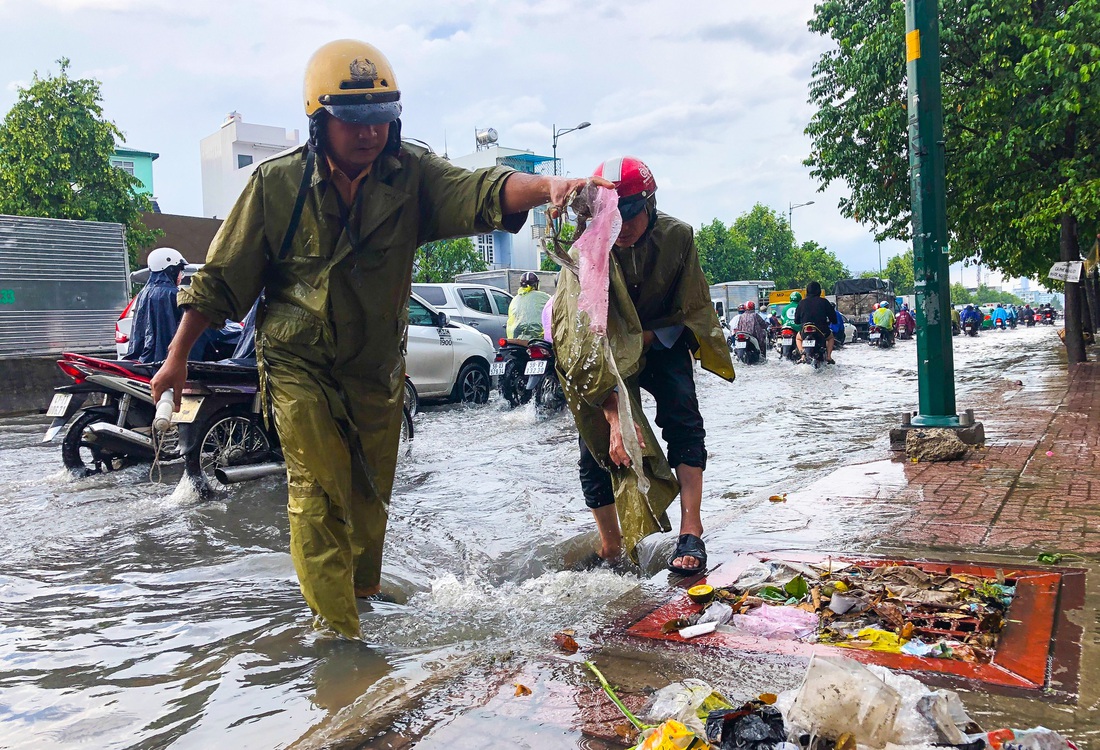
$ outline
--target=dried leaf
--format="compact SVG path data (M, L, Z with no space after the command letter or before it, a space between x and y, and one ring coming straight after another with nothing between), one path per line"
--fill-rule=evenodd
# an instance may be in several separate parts
M661 633L668 635L690 625L688 618L680 617L665 622L661 627Z
M514 683L515 687L515 697L521 697L528 696L532 694L532 690L526 686L519 683Z
M579 650L579 646L575 639L568 633L563 631L555 634L553 637L554 642L564 653L573 654Z
M779 503L786 502L788 494L784 493L780 495L773 495L769 497L769 501L775 503Z
M777 695L770 693L763 693L758 696L758 700L766 705L774 705L777 701Z

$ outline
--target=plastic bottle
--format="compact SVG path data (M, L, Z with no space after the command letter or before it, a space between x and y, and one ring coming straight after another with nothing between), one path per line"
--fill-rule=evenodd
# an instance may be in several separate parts
M163 433L169 428L172 422L172 416L174 409L174 396L173 389L166 389L157 402L154 420L152 425L155 431Z

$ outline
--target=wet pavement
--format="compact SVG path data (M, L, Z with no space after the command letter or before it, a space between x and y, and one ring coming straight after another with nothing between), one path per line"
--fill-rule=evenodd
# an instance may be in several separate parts
M223 501L203 502L178 484L180 469L165 466L165 484L150 483L147 467L75 481L62 472L58 445L39 445L44 418L0 420L0 497L6 520L0 536L0 747L479 747L603 747L581 736L578 697L592 682L579 663L588 654L628 693L690 676L709 680L735 700L794 686L804 670L805 659L765 654L713 656L620 638L616 627L625 613L665 594L669 579L659 571L672 539L649 540L642 551L645 574L564 570L595 543L577 484L575 431L567 414L541 418L530 408L507 412L497 400L484 407L427 406L418 419L412 456L398 468L383 584L402 603L362 605L364 645L313 631L289 562L284 486L274 478L236 487ZM745 551L811 550L905 554L940 559L1032 560L1038 548L1084 553L1086 569L1100 550L1091 485L1096 430L1087 419L1096 389L1080 375L1070 398L1060 344L1053 330L1040 327L955 340L959 407L974 407L985 424L990 449L949 468L891 462L886 432L916 400L915 344L907 341L887 352L856 345L838 352L838 366L819 372L777 361L740 369L733 385L702 372L697 379L711 454L703 506L712 563ZM1089 745L1094 732L1096 649L1085 650L1081 702L1070 706L966 692L963 700L986 727L1046 723ZM564 628L575 629L583 654L558 655L551 636ZM1086 640L1096 633L1095 594L1089 591L1082 617ZM515 682L531 687L532 696L515 697ZM773 492L789 492L787 503L768 503Z

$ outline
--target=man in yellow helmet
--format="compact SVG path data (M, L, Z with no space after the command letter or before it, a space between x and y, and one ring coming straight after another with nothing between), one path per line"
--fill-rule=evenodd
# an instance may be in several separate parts
M401 140L401 95L392 67L379 49L362 42L342 39L319 48L307 65L304 93L309 129L308 145L261 162L212 243L205 265L178 299L186 311L163 366L153 382L154 399L168 387L174 390L177 410L186 375L186 352L206 327L243 318L263 288L266 297L257 316L257 351L263 388L273 411L287 467L292 555L304 597L316 617L347 637L360 637L356 598L379 595L383 547L401 429L404 362L402 353L415 248L428 241L500 230L519 231L530 208L549 202L558 205L585 180L527 175L498 167L471 172L451 165L424 148Z

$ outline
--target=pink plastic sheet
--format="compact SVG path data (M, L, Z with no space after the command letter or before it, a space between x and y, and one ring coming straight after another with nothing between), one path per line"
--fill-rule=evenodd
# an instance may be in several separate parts
M621 229L622 222L618 207L618 197L615 190L608 188L596 188L592 203L593 215L581 237L574 244L579 260L578 276L581 291L578 300L578 308L589 314L590 328L594 333L606 335L608 310L610 252Z

